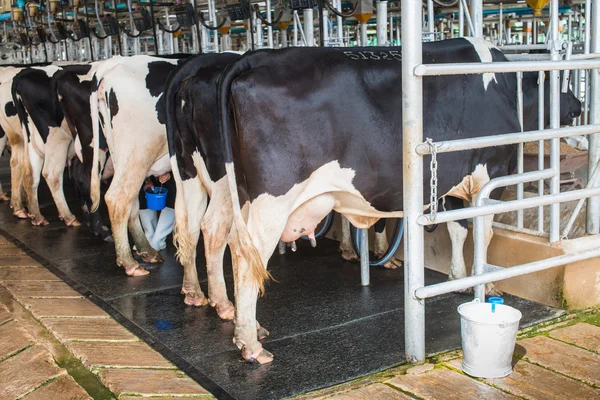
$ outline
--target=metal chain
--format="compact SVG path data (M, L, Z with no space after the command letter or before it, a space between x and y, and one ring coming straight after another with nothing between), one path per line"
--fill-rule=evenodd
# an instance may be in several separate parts
M430 169L431 173L430 184L430 218L433 223L436 218L438 202L437 195L437 171L438 167L437 158L437 144L433 142L432 138L427 138L426 143L430 149L431 156Z

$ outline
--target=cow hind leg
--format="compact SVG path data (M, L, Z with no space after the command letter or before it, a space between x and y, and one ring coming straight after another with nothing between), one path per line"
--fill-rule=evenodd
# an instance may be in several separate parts
M380 219L374 226L374 245L373 245L375 256L380 259L385 255L388 250L389 245L388 241L386 225L386 219ZM395 269L399 267L391 260L383 264L383 267L390 269Z
M24 175L29 172L24 163L23 156L24 148L22 143L13 144L11 150L10 164L11 170L11 197L10 206L13 210L13 214L19 218L24 219L29 218L28 214L25 209L23 203Z
M162 257L150 244L142 227L139 215L139 199L136 195L132 202L128 220L128 226L135 245L138 250L137 254L142 257L144 262L153 263L159 263L165 261Z
M177 194L175 202L175 218L174 241L177 248L177 255L178 259L184 268L184 274L181 293L184 295L184 304L192 306L203 306L208 304L208 300L202 291L199 283L196 265L196 250L200 232L200 225L206 209L207 201L207 194L197 178L190 179L182 182L179 174L177 168L173 167L173 174L177 187Z
M263 348L262 344L258 341L266 332L259 331L260 326L256 318L256 306L258 294L258 286L254 278L251 267L247 259L243 256L244 252L238 238L235 226L232 226L229 243L231 250L234 275L236 308L235 311L235 328L233 342L241 351L244 359L252 363L264 364L272 362L273 358L272 354ZM274 246L277 246L277 237L274 241Z
M48 225L49 223L42 215L39 207L38 194L38 189L44 162L44 160L35 150L32 143L28 143L28 148L29 162L31 166L31 180L29 185L25 183L25 189L27 194L29 213L33 225L40 226Z
M467 220L460 220L458 221L452 221L447 223L447 227L451 242L451 258L450 273L448 277L449 280L461 279L467 276L467 272L464 257L464 245L468 232L468 224ZM465 207L463 200L455 197L448 196L440 201L442 207L446 211L461 209ZM463 293L472 292L471 288L460 292Z
M138 190L124 190L127 188L141 188L144 178L144 172L137 169L132 169L125 172L120 169L115 174L114 178L105 196L106 203L109 213L117 257L116 263L119 267L123 267L128 275L133 276L139 276L148 274L149 272L142 268L132 255L129 243L127 231L129 216L131 212L133 202L138 193Z
M319 222L334 208L335 198L331 193L324 193L306 201L295 209L284 200L275 199L268 197L259 197L251 205L245 205L243 211L247 211L248 229L248 235L252 238L260 257L259 261L246 249L241 248L240 237L237 233L237 227L233 226L231 230L230 243L234 265L236 309L235 318L236 324L234 342L242 352L242 356L248 361L262 364L271 362L273 358L272 354L265 350L258 341L258 337L269 333L260 327L256 320L256 305L259 285L256 281L256 272L258 268L266 268L268 261L278 244L279 239L288 242L296 240L303 235L312 236ZM260 262L262 265L251 265L250 262Z
M5 149L8 138L6 134L0 138L0 157L1 157ZM9 195L3 190L1 183L0 184L0 201L9 201L10 199Z
M451 280L466 278L467 274L463 251L468 232L467 220L461 220L459 221L452 221L447 223L447 228L450 236L452 249L450 272L448 279Z
M231 212L232 206L226 180L222 179L213 188L211 201L208 208L201 225L204 241L208 278L209 305L213 306L222 320L231 320L234 316L234 306L228 298L223 270L223 257L227 243L227 236L231 228L232 223ZM268 332L257 326L259 338L268 336Z
M349 261L357 261L359 258L355 252L352 245L351 238L351 234L350 223L346 217L341 216L341 237L339 250L342 254L342 258Z
M51 128L45 148L45 160L42 173L47 183L50 190L59 214L59 218L68 226L79 226L80 223L70 210L65 198L63 188L63 179L65 166L67 159L69 147L71 140L64 138L64 133L57 128Z

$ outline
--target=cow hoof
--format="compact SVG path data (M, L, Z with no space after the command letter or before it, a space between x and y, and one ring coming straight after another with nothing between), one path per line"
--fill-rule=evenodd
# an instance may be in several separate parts
M342 258L348 261L358 261L359 259L359 258L353 250L341 250L342 254Z
M0 193L0 200L3 201L9 201L10 199L9 195L7 193L3 192L4 193Z
M196 291L185 289L183 287L181 293L185 295L184 300L185 304L190 306L201 307L207 305L208 301L203 293L200 290L200 294L196 293Z
M141 276L148 275L150 271L148 271L139 265L136 266L131 268L125 268L125 271L128 276L136 277Z
M29 216L25 210L21 209L19 210L13 212L13 213L17 218L24 219L28 219L29 217Z
M65 222L66 226L72 227L76 227L81 225L81 223L76 219L78 218L74 218L70 221L65 219L63 221Z
M246 350L246 347L242 347L242 355L245 360L250 363L255 364L267 364L272 362L274 358L272 354L266 350L261 348L259 351L253 354Z
M269 331L259 325L258 321L257 324L257 336L258 340L262 340L267 338L270 334Z
M495 287L495 285L490 286L492 287L487 287L486 285L486 290L485 292L486 296L494 297L495 296L503 296L504 294L505 293L501 291Z
M159 263L163 263L164 259L160 254L156 253L155 254L143 253L142 256L142 260L145 262L153 264Z
M71 227L76 227L81 225L81 223L75 218L73 218L73 219L69 221L70 220L63 219L63 223L64 222L66 226Z
M233 305L230 301L223 303L217 303L209 299L210 306L214 308L221 319L226 321L233 320L235 312L235 309Z
M32 225L37 226L45 226L49 224L49 222L43 217L40 218L34 217L31 222L32 222Z

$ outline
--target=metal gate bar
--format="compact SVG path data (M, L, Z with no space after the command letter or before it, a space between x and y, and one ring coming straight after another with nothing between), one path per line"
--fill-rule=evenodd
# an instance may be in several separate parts
M540 268L545 269L555 267L565 263L600 255L600 250L594 250L572 255L563 256L502 270L485 262L484 215L494 214L548 205L551 210L550 242L559 241L559 212L560 202L600 196L600 186L563 193L559 193L559 138L583 134L599 134L600 107L596 107L599 118L590 126L582 126L560 129L560 70L600 69L600 60L587 60L559 61L560 44L558 33L558 0L551 0L551 34L548 38L552 61L540 62L525 61L514 62L423 65L420 22L422 18L421 1L401 0L403 14L412 16L402 21L402 45L403 144L403 194L406 229L405 244L405 344L407 361L420 362L425 358L424 299L428 293L434 296L432 289L424 285L424 249L422 225L474 218L475 262L474 277L457 280L434 289L439 293L444 293L452 290L450 285L460 285L463 289L476 285L476 298L484 299L484 283L532 272ZM451 141L438 143L438 153L549 139L551 140L550 169L536 171L494 179L487 183L479 194L476 207L438 213L434 222L423 211L423 161L422 156L429 153L427 146L423 146L423 76L540 71L550 70L550 130L519 133ZM547 178L551 179L551 195L505 202L489 201L487 194L495 187ZM600 14L593 30L600 35ZM600 93L593 84L590 89L600 97ZM594 0L594 6L598 8L600 0Z

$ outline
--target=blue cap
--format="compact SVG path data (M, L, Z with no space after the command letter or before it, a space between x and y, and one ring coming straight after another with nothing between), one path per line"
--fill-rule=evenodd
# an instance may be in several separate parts
M503 304L504 302L503 298L499 297L490 297L487 302L492 304L492 312L495 312L495 305L498 304Z

